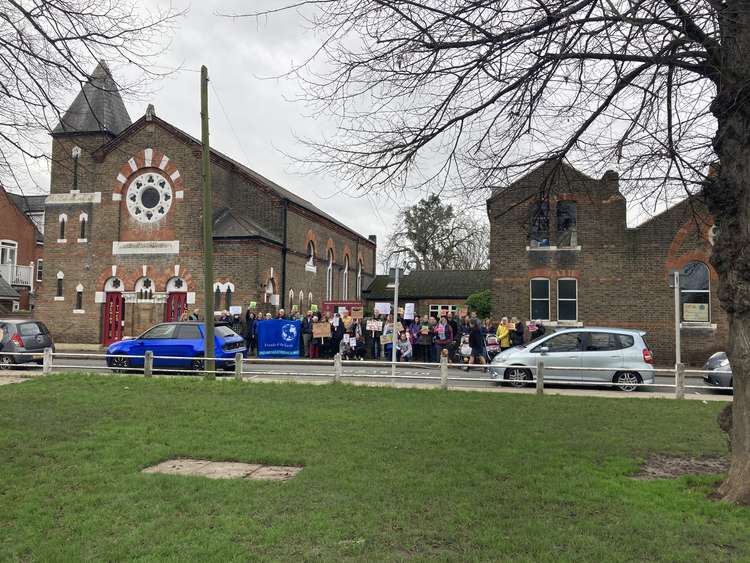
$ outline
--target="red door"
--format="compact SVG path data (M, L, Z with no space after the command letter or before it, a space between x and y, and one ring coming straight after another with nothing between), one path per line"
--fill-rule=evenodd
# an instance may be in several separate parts
M168 322L179 321L183 312L187 309L187 292L171 292L168 296L166 304L165 315L165 321Z
M122 339L124 319L124 310L125 304L123 294L119 292L108 292L105 299L103 319L103 344L106 346Z

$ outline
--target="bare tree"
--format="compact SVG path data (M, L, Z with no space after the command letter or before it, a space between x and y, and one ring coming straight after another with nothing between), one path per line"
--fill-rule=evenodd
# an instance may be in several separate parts
M714 246L712 262L720 278L719 298L730 319L730 357L734 372L732 459L729 475L719 491L726 500L750 503L750 215L747 211L750 196L750 6L746 0L301 0L295 6L324 37L318 53L291 72L305 83L310 101L339 116L340 129L333 139L315 143L314 161L335 170L365 190L424 183L452 188L480 189L491 184L504 184L544 160L567 158L597 174L617 161L629 196L645 203L700 193L723 234ZM439 156L441 164L425 176L421 164ZM719 161L718 173L706 180L707 165Z
M489 228L485 221L476 219L473 215L458 215L451 204L444 205L436 193L401 211L395 231L390 233L381 252L381 264L387 268L397 265L409 271L422 270L482 269L488 267L489 237Z
M172 11L150 11L127 0L0 0L0 182L20 187L18 171L24 169L29 159L45 158L48 140L41 133L52 131L66 109L65 101L71 93L79 91L89 78L89 74L99 60L138 66L146 79L158 74L149 64L153 56L160 53L164 45L163 38L179 13ZM122 90L129 86L120 84Z

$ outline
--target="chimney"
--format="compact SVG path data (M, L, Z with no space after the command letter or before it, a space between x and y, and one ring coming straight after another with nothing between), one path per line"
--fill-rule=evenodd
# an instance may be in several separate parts
M377 236L375 235L369 235L368 238L368 240L372 242L373 244L377 244Z

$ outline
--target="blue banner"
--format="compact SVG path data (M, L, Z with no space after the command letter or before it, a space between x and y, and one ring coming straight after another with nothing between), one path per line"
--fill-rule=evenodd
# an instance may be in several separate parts
M300 321L284 320L263 320L258 323L258 358L295 358L299 357L300 347Z

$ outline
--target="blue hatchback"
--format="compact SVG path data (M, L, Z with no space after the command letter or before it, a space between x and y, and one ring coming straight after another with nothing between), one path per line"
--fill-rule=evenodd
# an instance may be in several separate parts
M198 370L203 369L204 344L204 324L199 322L171 322L155 325L137 338L120 341L112 344L107 349L107 366L114 369L133 368L144 368L144 352L151 351L154 355L154 368L180 368ZM246 348L244 339L227 326L215 326L214 331L215 353L217 368L233 369L235 354L239 352L245 357Z

